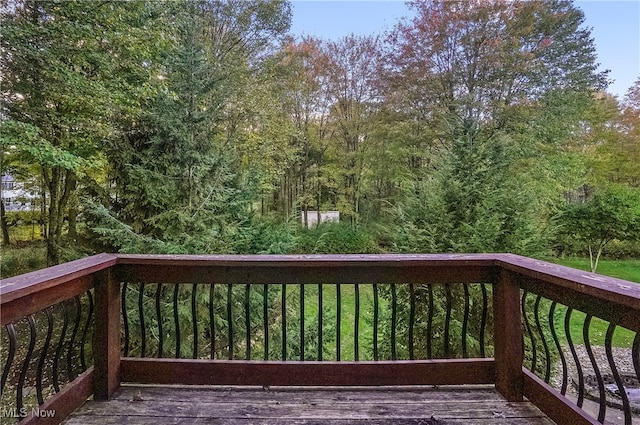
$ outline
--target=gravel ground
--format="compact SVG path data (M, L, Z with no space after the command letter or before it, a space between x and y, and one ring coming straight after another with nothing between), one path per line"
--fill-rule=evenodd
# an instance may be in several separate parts
M619 374L626 375L635 376L631 349L623 348L613 347L612 352L616 367ZM568 380L567 397L575 401L578 395L577 387L578 379L577 370L569 346L564 346L564 351L568 372ZM602 376L611 375L611 369L605 348L601 346L591 346L596 364ZM576 345L575 349L582 368L583 376L594 376L594 368L584 345ZM624 424L624 418L622 412L616 408L607 407L606 423L617 424ZM552 376L550 382L551 386L559 390L562 384L562 364L559 359L554 366ZM595 417L597 417L599 405L595 402L586 399L583 408ZM633 414L633 424L640 424L640 414ZM631 403L633 408L640 409L640 401ZM595 394L598 394L597 387L597 383L595 387Z

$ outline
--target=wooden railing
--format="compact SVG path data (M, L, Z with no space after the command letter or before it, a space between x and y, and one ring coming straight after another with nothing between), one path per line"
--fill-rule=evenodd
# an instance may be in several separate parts
M609 391L637 385L640 374L640 285L509 254L292 256L164 256L103 254L1 281L2 366L2 415L26 422L58 423L89 397L108 400L123 382L226 385L438 385L493 384L508 401L528 399L559 424L588 424L605 422L607 414L620 413L628 425L637 419L634 401L622 390L617 397ZM599 400L594 418L583 408L588 398ZM575 328L582 333L583 344L578 344ZM598 353L609 363L605 373ZM593 329L607 329L601 338Z

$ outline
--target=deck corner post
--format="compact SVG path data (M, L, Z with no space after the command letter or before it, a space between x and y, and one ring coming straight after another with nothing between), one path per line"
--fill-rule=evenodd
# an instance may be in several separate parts
M522 329L520 303L520 290L514 281L513 272L501 269L494 284L493 291L495 364L496 376L495 384L497 391L510 402L523 401L523 385L524 379L522 370L523 360Z
M112 268L95 273L95 327L93 347L94 355L94 400L109 400L120 385L120 283L114 279Z

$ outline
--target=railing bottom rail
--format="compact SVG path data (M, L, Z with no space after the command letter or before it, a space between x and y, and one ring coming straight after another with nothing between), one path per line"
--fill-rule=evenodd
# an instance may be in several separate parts
M121 358L121 381L150 384L213 385L305 386L331 386L436 385L491 384L495 383L495 363L493 359L460 359L411 361L323 362L241 361L133 358Z

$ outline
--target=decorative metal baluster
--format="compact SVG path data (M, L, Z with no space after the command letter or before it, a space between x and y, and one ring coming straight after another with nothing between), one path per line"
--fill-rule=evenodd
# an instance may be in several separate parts
M57 393L60 391L59 376L58 370L59 368L60 356L61 356L67 332L68 322L69 321L67 308L65 302L59 304L63 311L63 325L58 342L55 353L53 363L53 383L55 392Z
M198 348L199 337L198 326L197 303L197 294L198 284L194 283L192 285L191 308L192 321L193 335L193 347L192 358L197 360L198 356Z
M392 360L397 360L397 348L396 339L397 317L397 291L396 284L391 284L392 307L391 330L391 354Z
M637 379L640 381L640 333L636 333L633 343L632 350L632 360Z
M9 340L9 348L6 362L3 368L2 376L0 382L0 395L4 394L5 385L11 368L12 367L16 349L16 335L15 328L13 323L6 324L6 328Z
M336 318L337 323L336 330L336 361L341 361L341 329L342 325L341 316L341 288L340 284L336 284L336 301L337 305Z
M305 300L305 295L304 284L300 284L299 289L299 298L300 298L299 302L300 306L300 361L305 360Z
M269 285L264 283L263 290L263 316L264 338L264 360L269 360L269 332L268 309L268 291Z
M232 299L233 291L232 284L227 284L227 310L228 332L228 359L233 360L234 341L233 337L232 306Z
M611 371L617 386L619 395L622 401L625 420L625 425L632 425L631 408L629 399L624 386L624 383L616 367L612 350L612 339L616 326L614 323L610 323L607 330L605 338L605 348Z
M529 337L531 343L531 347L532 357L530 369L533 373L536 373L537 359L537 342L533 333L531 324L529 318L527 314L526 299L529 292L525 291L523 293L521 302L522 314L524 321L526 330Z
M28 316L29 332L30 337L28 349L20 372L17 389L16 406L18 411L22 410L24 406L23 395L23 390L25 383L26 376L29 366L35 345L36 337L36 332L34 316L30 315Z
M282 310L281 314L282 320L282 360L285 361L287 360L287 326L286 303L286 297L287 299L286 290L286 284L282 284L281 291L281 306Z
M163 285L159 283L156 289L155 300L156 318L158 326L158 352L157 357L162 359L163 355L164 338L163 325L163 320L161 308L162 293Z
M215 340L216 333L215 326L215 312L214 308L215 288L215 284L210 284L209 289L209 311L210 333L210 359L213 360L215 359L215 345L216 347Z
M129 356L129 347L130 343L129 328L128 315L127 304L126 300L127 296L128 283L124 282L122 286L121 297L121 307L123 323L124 338L123 356Z
M68 378L70 382L77 376L73 370L73 364L72 359L74 351L74 345L77 332L80 326L81 318L81 305L80 301L79 296L75 296L74 298L76 309L75 308L76 314L72 331L71 336L68 342L67 349L67 364Z
M598 421L603 424L606 411L606 397L604 383L592 349L591 347L589 331L592 317L590 314L587 314L583 326L583 336L585 348L590 360L597 380L599 395L599 406Z
M483 283L480 285L482 294L482 313L480 327L480 357L482 358L486 357L486 328L488 312L488 299L486 285Z
M565 333L569 347L571 351L574 362L576 366L576 370L578 377L578 391L577 406L582 407L584 399L585 391L584 382L584 378L581 364L574 345L572 340L571 331L570 333L571 325L571 315L573 311L572 307L568 307L565 313L564 326Z
M462 327L462 354L463 358L468 358L467 339L467 335L468 325L470 310L470 298L468 284L464 283L463 285L464 297L464 311Z
M175 346L175 358L181 358L181 337L180 328L178 307L179 291L179 284L174 284L173 299L173 310L175 333L175 339L176 337Z
M379 315L379 299L378 286L374 282L373 287L374 304L373 319L373 356L375 361L379 360L378 349L378 337Z
M244 302L245 314L245 332L246 336L245 357L246 361L251 359L251 333L250 310L250 284L245 284L245 298Z
M451 287L447 284L445 287L446 311L445 317L444 336L444 354L445 358L450 358L450 330L452 310L452 298Z
M138 310L140 327L141 343L141 348L140 357L144 358L146 355L146 326L144 314L144 295L145 283L141 283L139 288L138 301Z
M53 333L53 317L51 311L52 307L49 307L44 310L47 318L47 332L40 356L37 368L36 379L36 389L38 402L40 405L44 403L43 388L43 380L44 368L48 350L50 345Z
M543 347L545 354L545 369L544 382L549 383L551 372L551 356L550 352L540 321L540 317L539 313L540 303L542 298L539 294L536 298L534 305L534 317L537 331L540 336Z
M92 292L87 290L86 294L88 299L88 309L86 321L82 332L80 354L81 366L83 371L87 371L87 365L85 351L85 347L87 343L87 337L93 321L93 314L94 306Z
M414 360L415 356L414 355L414 332L415 320L416 298L415 289L413 283L409 284L410 300L409 328L409 356L410 360Z
M354 286L355 305L354 326L354 360L359 362L359 333L360 311L360 297L359 284L355 283Z
M568 374L567 363L557 333L555 326L555 309L557 305L556 301L552 303L550 307L548 319L551 332L555 345L560 357L562 365L562 382L560 391L562 395L565 395L566 393L568 382Z
M427 358L432 360L433 356L433 325L434 305L433 288L432 284L427 285L428 291L428 305L427 328Z
M323 284L318 284L318 353L317 358L319 362L323 360Z

